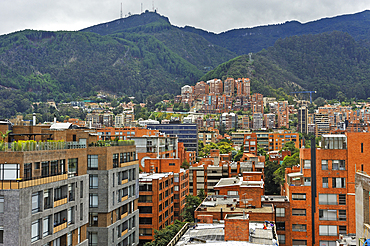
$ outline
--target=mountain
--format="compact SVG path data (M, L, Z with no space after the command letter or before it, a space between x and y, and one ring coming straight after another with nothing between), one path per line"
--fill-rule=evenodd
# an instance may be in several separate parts
M0 36L0 98L10 100L0 113L0 117L8 117L16 112L21 112L26 108L29 101L45 101L50 98L59 101L77 100L79 98L94 95L98 90L122 96L135 96L138 101L144 101L149 95L178 94L182 85L188 84L194 85L207 71L217 68L203 78L209 77L213 73L215 77L225 76L230 73L251 75L252 81L252 90L268 95L283 94L283 90L302 89L315 89L325 97L335 97L340 91L349 97L365 98L369 96L367 84L368 76L368 46L370 38L370 11L366 11L357 14L328 18L303 24L292 20L283 24L233 30L217 34L190 27L181 28L171 25L168 18L153 12L146 12L94 26L75 32L55 32L27 30ZM252 52L254 61L252 64L243 56L244 61L234 57ZM338 30L349 34L327 34L333 30ZM226 66L232 66L225 74L220 73ZM318 41L319 45L309 45ZM221 76L215 76L215 71Z
M285 39L280 39L271 47L258 53L252 55L253 61L250 61L248 55L244 55L231 60L204 75L201 79L205 81L214 78L220 78L225 79L228 77L240 78L238 77L251 77L251 90L266 95L272 95L276 96L279 88L283 88L285 92L300 90L313 90L317 91L316 97L323 97L327 99L339 98L344 95L349 98L365 99L370 97L370 51L364 47L351 36L347 33L335 31L335 32L312 35L293 36Z
M187 26L182 29L185 31L195 33L203 37L213 44L223 47L239 55L247 54L251 52L255 53L274 45L275 42L279 39L297 35L312 34L317 34L327 32L338 31L345 32L351 35L356 41L360 41L369 46L370 34L370 11L368 10L358 13L338 16L330 18L325 18L315 21L304 23L304 24L297 21L288 21L282 24L261 26L250 28L243 28L231 30L217 34L192 27Z

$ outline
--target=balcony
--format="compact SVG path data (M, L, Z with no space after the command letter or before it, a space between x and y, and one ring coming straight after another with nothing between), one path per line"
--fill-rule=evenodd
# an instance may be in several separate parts
M53 235L54 234L66 228L67 228L67 222L65 222L61 224L54 227L53 231Z
M128 195L125 196L121 198L121 202L122 202L128 199Z
M0 151L13 152L39 151L48 150L54 150L75 149L86 148L86 144L81 144L78 142L65 142L61 140L48 140L48 142L40 142L42 141L37 142L32 140L29 140L25 141L17 141L10 143L5 143L4 145L0 146Z
M128 183L128 179L124 179L121 181L121 185Z
M67 198L65 198L55 201L54 202L54 209L56 207L67 203Z
M68 179L68 174L60 174L58 175L46 177L36 177L31 179L25 180L20 179L16 180L0 180L0 188L5 190L12 189L20 189L45 184L59 181Z
M121 219L125 218L128 214L128 212L124 212L126 213L121 214L120 219Z
M125 235L128 231L128 229L125 230L121 232L121 237Z
M120 163L120 167L124 167L131 166L137 164L139 164L139 161L137 160L132 161L123 163Z
M125 140L111 141L105 140L107 141L101 140L98 141L93 143L90 143L89 146L92 147L102 147L119 146L131 146L135 145L135 141L133 140Z

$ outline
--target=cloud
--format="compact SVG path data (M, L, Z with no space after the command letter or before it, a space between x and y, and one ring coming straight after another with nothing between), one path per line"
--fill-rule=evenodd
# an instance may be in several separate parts
M182 26L188 25L217 33L236 28L240 28L271 24L283 23L290 20L297 20L301 22L306 22L322 18L359 12L370 8L370 2L354 0L294 0L233 0L229 1L223 0L189 0L185 1L175 0L156 0L153 4L160 14L168 17L173 25ZM123 15L140 13L142 2L144 10L152 10L153 1L147 0L138 1L124 0L119 1L113 0L81 0L75 1L67 0L61 1L39 0L26 1L22 0L0 0L0 34L4 34L25 29L44 30L79 30L93 25L110 21L120 17L121 5L122 1Z

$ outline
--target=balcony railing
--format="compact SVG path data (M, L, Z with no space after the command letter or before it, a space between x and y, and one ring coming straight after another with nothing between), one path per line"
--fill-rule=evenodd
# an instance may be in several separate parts
M63 229L67 228L67 222L64 222L64 223L54 226L53 232L54 234L62 230Z
M37 151L50 150L76 149L85 148L86 148L86 145L78 142L69 142L59 141L50 140L46 142L39 141L39 142L31 140L26 140L28 141L17 141L10 143L0 143L0 151L11 152Z
M100 140L99 141L92 143L89 144L90 147L99 147L116 146L130 146L135 145L135 141L133 140L120 140L116 141Z
M58 175L46 177L35 177L31 179L24 180L20 179L14 180L0 180L0 189L19 189L40 185L55 182L68 179L68 174L60 174Z

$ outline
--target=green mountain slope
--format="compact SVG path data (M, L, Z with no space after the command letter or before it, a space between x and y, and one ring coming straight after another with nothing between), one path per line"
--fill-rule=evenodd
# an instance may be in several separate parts
M261 26L250 28L243 28L231 30L217 34L192 27L187 26L182 29L185 31L195 33L203 37L213 44L223 47L239 55L248 54L250 51L255 53L274 45L274 44L278 39L296 35L313 34L336 31L347 32L357 41L362 41L362 43L369 46L370 34L370 11L368 10L362 12L353 14L339 16L331 18L325 18L303 24L297 21L287 21L286 23L274 25Z
M329 99L336 98L339 92L343 92L348 98L356 97L360 99L365 99L370 96L370 53L368 49L363 47L348 34L340 32L333 32L314 35L295 36L284 39L279 39L274 46L260 52L252 56L253 62L249 62L249 57L245 55L236 58L219 66L202 77L201 80L205 81L213 78L240 77L250 77L252 90L260 92L266 95L272 95L276 92L272 88L276 89L281 88L288 92L298 90L317 90L316 97L320 96Z
M163 43L151 36L137 34L106 36L101 36L97 34L84 32L52 32L24 31L0 37L0 85L8 87L36 93L43 100L52 97L59 100L71 93L72 98L76 95L87 96L99 90L137 96L140 101L150 94L163 93L177 93L182 85L186 83L193 83L203 74L197 68L166 47Z

